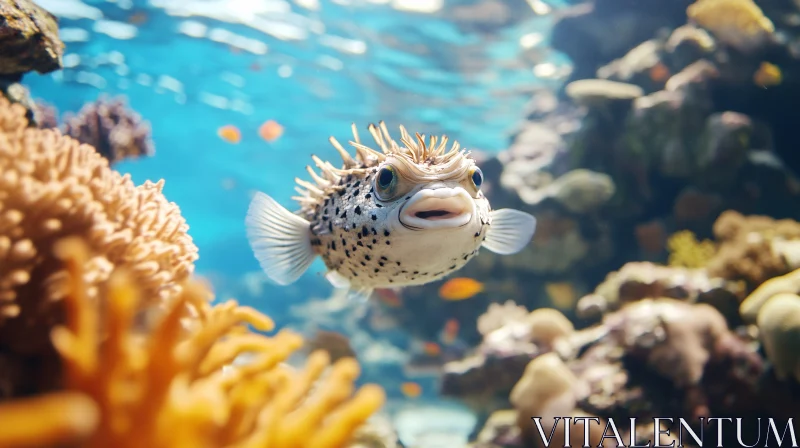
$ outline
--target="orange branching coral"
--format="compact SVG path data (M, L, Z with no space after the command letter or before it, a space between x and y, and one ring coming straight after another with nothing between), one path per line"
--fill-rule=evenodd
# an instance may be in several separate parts
M670 266L692 268L700 268L705 266L714 255L716 251L714 243L709 240L698 241L693 232L685 230L677 232L670 237L667 242L667 246L670 252L668 261Z
M192 273L198 250L187 233L188 227L177 206L167 201L162 192L163 182L134 185L130 178L110 169L107 161L91 147L61 135L55 130L28 128L24 108L0 96L0 359L35 356L50 349L48 329L62 320L60 302L64 295L63 284L64 273L51 255L53 244L65 236L81 236L86 240L94 256L86 261L87 292L92 301L115 267L127 267L145 298L139 311L144 313L178 293L182 282Z
M786 242L800 239L800 223L789 219L777 220L764 216L744 216L737 212L728 210L719 216L712 229L719 244L719 250L707 266L711 275L731 280L745 280L752 289L768 279L789 272L792 267L788 264L783 252L783 247L789 247Z
M740 50L747 51L757 48L772 37L775 30L774 25L753 0L698 0L687 8L687 16L696 23L712 32L719 40Z
M90 255L79 239L60 240L55 249L65 260L69 273L70 292L63 298L67 309L66 324L53 330L53 340L65 363L65 386L68 392L22 402L0 406L0 417L10 414L19 425L12 430L0 428L0 447L79 446L85 448L223 448L334 448L344 446L356 430L384 403L384 392L377 386L368 384L355 393L353 383L360 371L355 359L345 357L329 368L329 357L322 351L311 354L304 370L296 371L282 363L303 344L300 336L283 330L273 337L251 332L247 326L270 331L274 325L266 316L232 301L210 306L206 289L195 283L188 283L177 300L171 303L159 322L149 331L139 331L134 322L142 291L135 286L127 269L114 270L103 295L102 307L88 297L85 266ZM198 314L185 337L182 310L187 304L197 308ZM242 353L255 353L254 360L243 365L232 362ZM106 325L104 333L99 330L103 321ZM48 435L47 444L39 435ZM67 410L73 411L70 417L63 414Z

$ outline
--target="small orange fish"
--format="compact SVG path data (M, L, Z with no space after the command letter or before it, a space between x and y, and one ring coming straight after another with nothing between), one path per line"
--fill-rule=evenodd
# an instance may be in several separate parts
M232 125L226 125L219 128L217 133L219 137L228 142L228 143L237 144L241 141L241 132L236 126Z
M652 81L660 83L666 81L671 75L670 71L666 65L659 61L658 63L649 69L649 75Z
M443 342L448 345L454 343L458 335L459 330L460 326L458 320L450 318L446 322L441 337Z
M375 293L378 300L388 306L393 308L397 308L401 307L403 303L401 298L394 289L388 289L378 288L380 289L375 289Z
M755 84L761 87L770 87L779 85L782 81L782 73L779 67L768 62L762 62L758 70L754 73L753 80Z
M261 125L259 129L259 136L263 139L268 142L272 142L278 139L282 136L284 129L280 124L273 120L268 120Z
M140 25L146 23L149 19L148 15L144 12L136 12L127 17L127 22L134 25Z
M410 382L406 382L401 384L401 390L403 394L407 397L412 398L416 398L420 396L422 392L422 388L418 383Z
M450 301L456 301L468 299L485 290L482 283L470 278L461 278L454 278L449 280L442 285L439 290L439 295L442 299Z
M423 350L427 356L437 356L441 354L441 348L438 343L432 342L425 342L423 345Z

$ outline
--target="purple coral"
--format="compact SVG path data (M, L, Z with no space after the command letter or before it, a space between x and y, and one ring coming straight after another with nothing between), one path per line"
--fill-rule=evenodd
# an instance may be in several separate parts
M63 133L92 146L112 163L125 159L143 156L150 156L154 154L154 146L151 136L151 129L149 123L143 120L140 115L128 107L124 98L120 97L109 99L101 96L96 102L85 105L77 114L66 114L61 128Z

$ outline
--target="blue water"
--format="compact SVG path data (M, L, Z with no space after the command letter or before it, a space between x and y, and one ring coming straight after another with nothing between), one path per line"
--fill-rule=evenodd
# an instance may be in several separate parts
M469 3L449 1L441 13L431 14L397 11L388 0L382 2L321 0L319 10L308 10L281 0L126 0L104 1L40 0L41 4L59 11L62 35L67 41L64 70L45 75L28 74L24 80L34 95L56 106L60 112L74 111L101 95L126 95L130 105L151 123L156 149L155 157L116 164L115 169L132 175L136 182L166 178L165 195L180 206L200 253L196 272L210 279L220 298L234 297L272 316L281 325L305 326L319 310L290 314L290 306L331 295L331 286L322 278L319 264L296 284L283 288L262 283L260 269L245 240L243 221L252 191L264 191L293 210L294 177L308 178L304 167L311 163L310 154L341 163L327 139L332 135L344 143L351 138L350 125L355 121L364 137L368 123L384 120L393 133L401 123L412 132L448 135L469 148L492 153L504 149L521 120L532 90L557 81L537 79L529 62L520 63L520 37L534 32L547 36L549 17L537 17L525 0L497 0L513 6L514 15L525 18L504 27L486 27L452 19L452 8ZM230 45L181 33L187 21L206 27L207 35L229 32L247 39L254 51L232 49ZM136 37L121 40L93 31L98 19L136 23ZM402 382L402 361L388 361L371 369L362 359L366 377ZM214 17L175 17L174 6L211 6L221 3L227 6ZM284 125L284 136L271 144L261 139L256 131L268 119ZM218 138L217 129L226 124L240 128L243 140L234 146ZM235 22L246 19L269 21L268 33ZM380 335L402 351L409 346L394 331ZM296 40L282 40L272 35L287 29L306 36ZM246 5L274 10L248 16L242 12ZM417 379L428 391L435 391L435 378ZM224 108L210 106L214 101L227 103ZM556 55L541 54L561 64Z

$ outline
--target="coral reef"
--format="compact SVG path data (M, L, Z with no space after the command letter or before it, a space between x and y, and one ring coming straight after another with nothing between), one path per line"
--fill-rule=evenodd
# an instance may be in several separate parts
M680 269L662 270L678 288L702 286L703 292L728 290L724 314L734 326L740 319L733 304L768 278L794 270L793 236L787 228L778 237L748 230L749 224L737 233L719 234L734 214L800 221L800 159L794 150L800 142L796 130L785 124L795 119L796 106L785 100L797 93L792 76L800 71L795 5L745 0L654 1L645 3L617 0L585 0L555 13L556 23L549 38L554 49L569 55L574 69L558 93L535 91L526 117L504 151L478 161L485 175L483 190L494 207L515 207L537 216L537 231L530 246L516 255L500 258L483 252L459 274L498 286L467 304L416 299L434 296L439 283L403 290L403 308L395 311L401 324L425 339L434 337L441 328L440 315L453 316L463 322L473 322L490 303L511 300L530 309L555 305L546 285L566 282L582 295L604 281L610 266L620 267L631 261L680 264L689 271L684 282ZM482 335L466 324L462 336L469 343L479 343ZM682 231L691 232L700 243L692 246ZM582 303L589 310L599 305L585 299ZM571 319L581 310L564 310Z
M13 101L22 104L28 109L27 118L32 119L34 105L27 90L19 82L24 74L30 71L35 71L45 74L61 68L64 45L58 35L58 26L56 18L30 0L14 0L0 3L0 92Z
M4 167L0 181L0 202L2 206L2 228L0 236L0 297L1 301L0 337L6 362L36 365L36 355L48 351L50 325L63 319L58 303L63 297L62 284L64 272L50 255L55 241L68 236L80 236L86 239L95 255L88 261L87 269L92 295L106 281L114 268L129 267L147 299L139 313L138 319L146 319L150 309L156 309L180 291L180 284L192 273L198 250L186 232L188 228L176 205L167 201L162 194L163 182L135 186L129 178L109 169L108 162L92 148L51 130L28 129L23 107L0 98L0 164ZM35 375L22 375L35 382ZM25 387L15 393L25 393Z
M82 446L223 447L342 447L384 402L383 390L368 384L356 391L353 383L360 371L354 358L342 358L330 366L330 357L320 350L309 355L305 367L296 369L283 362L303 344L299 336L284 330L271 337L258 333L275 327L268 318L231 300L212 306L210 290L189 278L197 255L178 209L161 195L161 183L134 187L129 178L109 169L108 164L95 150L57 132L27 127L24 108L0 97L0 162L5 168L0 179L2 198L2 278L3 320L0 326L4 398L0 410L3 421L17 423L0 431L0 445L14 447ZM255 355L245 362L238 358L246 352Z
M120 97L109 99L101 96L96 102L86 104L77 114L66 114L61 129L64 134L70 136L83 143L89 144L112 163L126 159L136 158L144 156L152 156L155 152L151 136L151 131L149 123L141 118L138 113L129 108L124 98Z

